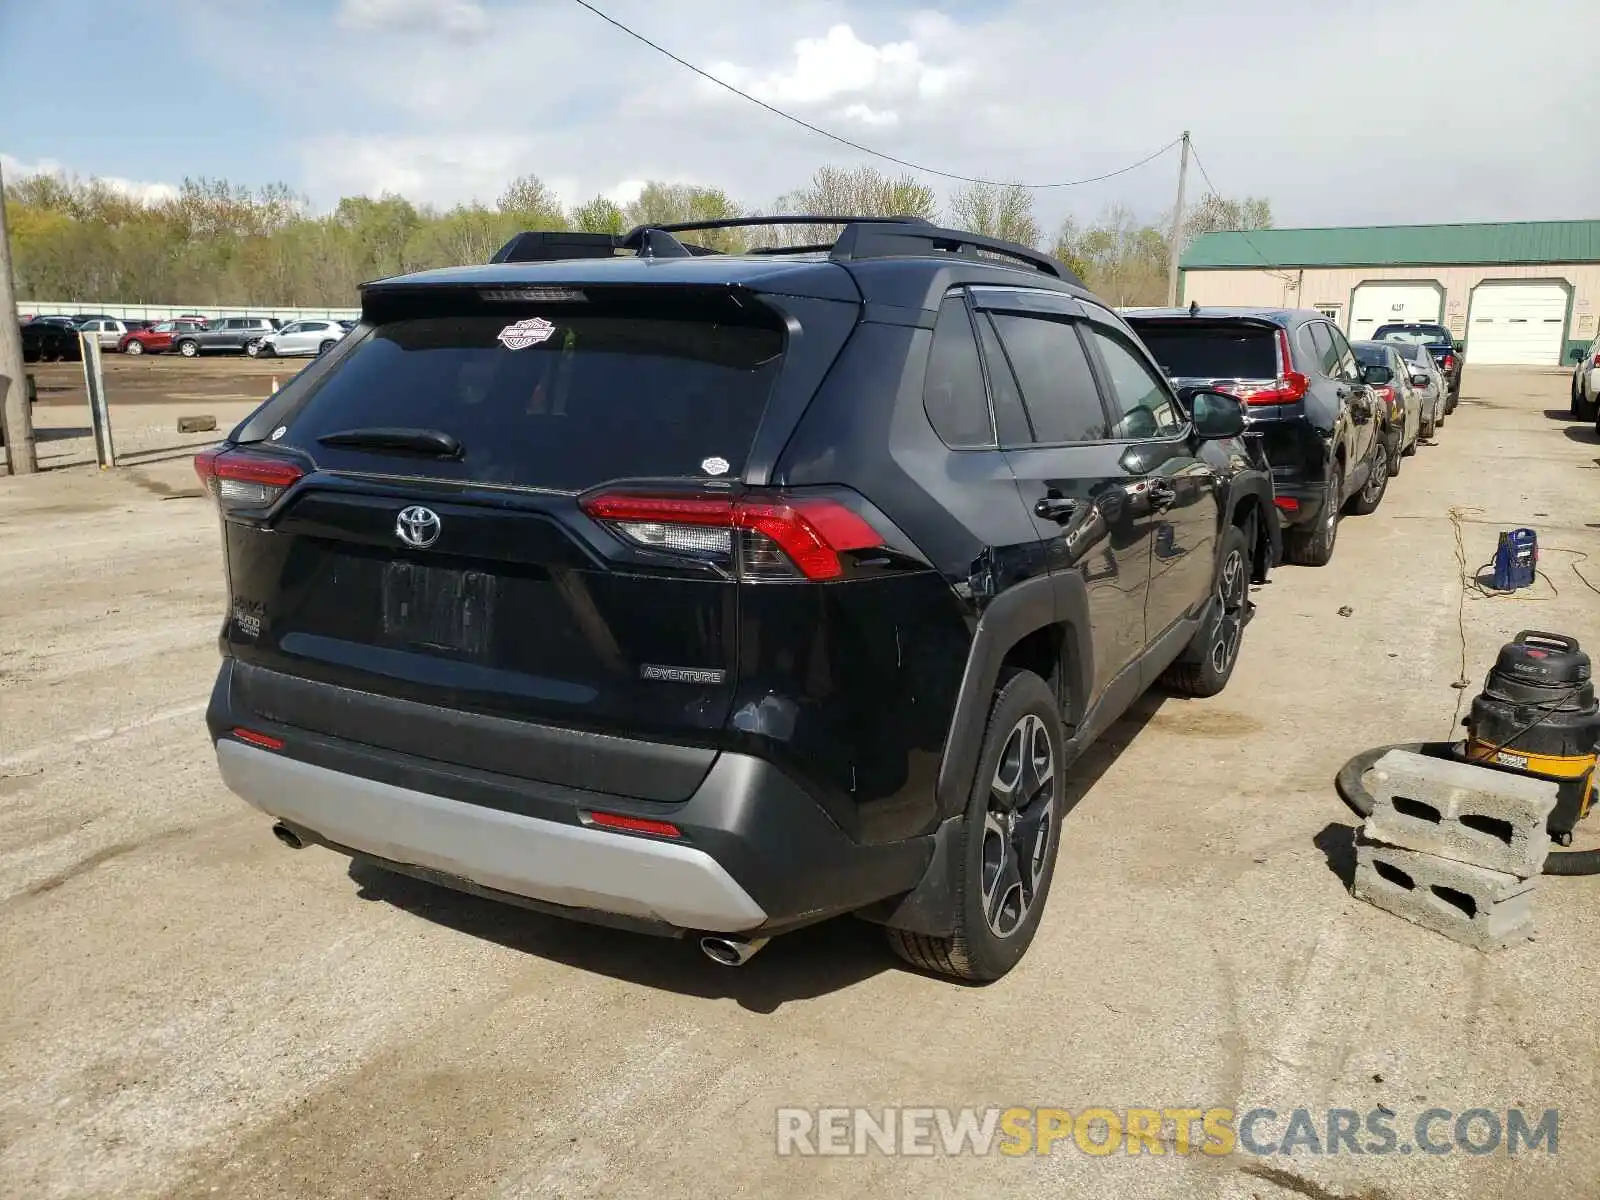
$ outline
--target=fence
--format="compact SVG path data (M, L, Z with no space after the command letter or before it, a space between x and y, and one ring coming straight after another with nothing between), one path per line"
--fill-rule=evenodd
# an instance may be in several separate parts
M164 320L186 315L197 315L209 318L236 316L268 317L289 321L307 318L342 319L359 319L360 308L243 307L239 306L111 304L88 302L55 302L18 300L17 307L19 318L47 315L95 314L118 319L137 319Z

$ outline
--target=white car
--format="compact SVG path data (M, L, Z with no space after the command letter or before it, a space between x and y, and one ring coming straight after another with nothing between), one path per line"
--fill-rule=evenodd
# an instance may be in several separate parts
M1600 420L1600 336L1585 348L1582 358L1575 364L1571 392L1571 413L1574 418L1581 421Z
M246 351L251 357L294 356L317 356L327 351L345 335L346 331L338 321L330 319L305 319L292 322L247 345Z
M79 333L94 333L102 349L116 349L129 327L119 319L96 319L86 321L77 326Z

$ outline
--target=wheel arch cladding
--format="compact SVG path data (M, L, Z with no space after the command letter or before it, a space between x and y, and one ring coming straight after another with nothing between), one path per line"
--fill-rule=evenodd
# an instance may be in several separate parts
M1003 592L987 606L978 622L952 716L937 783L938 814L945 819L964 811L970 793L988 717L1003 669L1009 665L1032 670L1042 663L1045 646L1057 652L1050 671L1042 676L1047 682L1059 672L1057 695L1064 720L1071 724L1089 707L1094 662L1085 585L1076 572L1031 578Z

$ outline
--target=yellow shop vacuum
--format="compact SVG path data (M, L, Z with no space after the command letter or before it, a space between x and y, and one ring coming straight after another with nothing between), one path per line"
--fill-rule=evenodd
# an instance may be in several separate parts
M1466 719L1467 737L1463 750L1466 760L1556 782L1559 801L1548 822L1551 838L1562 846L1570 844L1574 827L1587 814L1594 799L1597 743L1600 739L1600 709L1593 686L1590 657L1573 637L1526 629L1502 647Z

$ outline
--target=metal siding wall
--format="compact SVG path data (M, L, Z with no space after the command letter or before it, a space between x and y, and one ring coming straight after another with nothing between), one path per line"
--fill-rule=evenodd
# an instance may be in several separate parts
M1566 335L1568 342L1587 342L1600 333L1600 263L1557 265L1523 264L1499 266L1417 267L1285 268L1281 270L1187 269L1185 273L1185 298L1207 306L1266 306L1313 307L1324 304L1338 304L1340 325L1347 326L1353 290L1363 281L1437 281L1445 288L1445 322L1456 336L1465 336L1471 290L1484 280L1564 280L1574 288L1573 305Z

